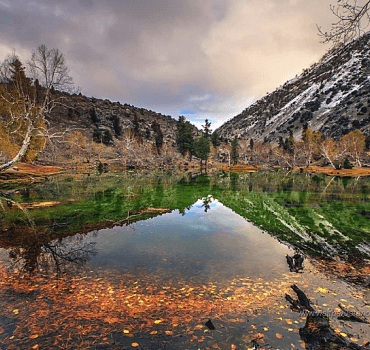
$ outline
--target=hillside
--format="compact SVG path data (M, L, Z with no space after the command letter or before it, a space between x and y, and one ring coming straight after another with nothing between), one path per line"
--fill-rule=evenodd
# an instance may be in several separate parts
M52 129L60 130L77 128L84 133L92 134L94 130L98 129L103 130L110 130L113 140L123 135L126 131L134 129L135 125L135 117L137 121L139 133L146 139L151 140L153 137L153 131L151 126L155 120L158 123L163 133L164 138L175 141L177 120L169 116L165 115L149 110L118 102L113 102L92 97L87 97L80 94L69 95L65 93L56 92L53 94L58 94L63 97L63 104L54 110L47 118Z
M312 129L320 132L325 136L331 135L335 140L346 134L354 128L358 128L366 135L370 134L370 33L337 48L332 49L322 59L301 74L260 99L216 130L219 135L230 139L236 136L243 139L266 142L277 143L280 137L284 139L288 137L291 131L296 139L301 138L303 128L309 124Z
M138 143L142 145L141 149L142 153L155 154L156 132L154 125L158 124L163 135L163 142L166 146L166 149L176 153L177 121L172 117L127 104L83 96L82 94L71 94L53 91L53 97L56 101L60 101L46 118L49 126L49 134L59 134L65 132L60 139L51 138L52 142L48 142L46 148L39 153L38 160L46 164L54 164L63 163L65 159L69 162L80 154L80 158L95 160L99 158L112 161L124 160L136 164L135 158L142 158L141 163L145 162L143 154L139 154L135 148ZM112 139L108 142L101 142L103 147L99 150L100 141L94 140L94 133L103 134L108 133ZM78 132L80 139L71 141L70 140L74 132ZM194 125L193 130L195 136L200 133ZM134 134L135 143L130 138ZM131 154L127 151L132 148Z

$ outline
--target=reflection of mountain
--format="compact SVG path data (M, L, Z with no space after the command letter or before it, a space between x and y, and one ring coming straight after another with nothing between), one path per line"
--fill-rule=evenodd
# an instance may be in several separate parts
M57 206L48 208L38 208L30 210L29 214L36 225L35 230L39 233L29 236L25 242L19 242L20 223L24 228L23 213L16 208L8 208L3 214L0 236L0 244L3 248L15 250L15 256L19 256L17 249L34 246L34 252L44 249L49 245L49 253L55 256L59 254L51 251L56 247L51 243L58 239L64 244L65 237L109 227L123 225L157 216L176 209L185 214L199 198L203 198L202 206L205 211L212 210L210 204L211 196L248 220L281 240L303 249L309 249L312 253L336 254L367 249L370 238L370 224L368 218L370 212L368 179L355 180L345 179L329 179L323 176L312 176L274 173L240 174L220 174L215 176L169 175L156 176L145 174L108 174L102 177L61 177L30 188L28 201L42 198L46 200L57 199L62 203ZM22 202L22 197L12 199Z
M239 179L236 186L237 191L228 191L222 190L217 193L213 193L214 197L243 217L264 229L281 240L317 254L332 255L370 253L369 247L370 237L370 224L366 217L370 207L368 196L369 190L369 179L356 180L336 179L333 183L333 179L297 176L293 176L275 181L279 176L271 175L250 175L248 179ZM229 180L230 187L234 180ZM329 182L331 187L326 187Z

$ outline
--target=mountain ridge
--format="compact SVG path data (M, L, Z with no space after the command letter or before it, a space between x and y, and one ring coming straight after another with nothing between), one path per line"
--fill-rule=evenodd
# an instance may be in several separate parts
M272 92L259 99L239 114L215 130L219 136L230 139L236 136L240 139L251 139L262 142L278 143L280 138L286 139L292 132L295 139L301 139L302 131L309 125L314 131L319 131L325 136L329 136L338 139L353 129L358 128L366 135L370 135L370 33L366 33L361 37L339 47L333 48L316 63Z

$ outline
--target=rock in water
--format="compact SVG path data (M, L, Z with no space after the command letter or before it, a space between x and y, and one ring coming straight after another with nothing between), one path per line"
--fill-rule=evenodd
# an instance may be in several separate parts
M290 257L287 253L286 258L286 259L290 269L290 271L293 271L294 267L294 263L292 257Z
M215 327L211 320L210 319L204 324L211 330L215 330Z
M311 311L316 311L310 306L310 302L309 300L303 291L301 291L295 284L290 287L296 292L296 293L298 297L299 303L308 310Z

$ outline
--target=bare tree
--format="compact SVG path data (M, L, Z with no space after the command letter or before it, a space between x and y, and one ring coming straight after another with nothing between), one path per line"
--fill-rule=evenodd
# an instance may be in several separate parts
M25 157L32 147L39 143L39 149L45 145L45 138L62 137L65 132L59 133L49 134L47 129L46 116L59 102L51 93L51 89L55 87L64 88L71 85L72 81L68 74L68 70L65 64L64 56L57 50L47 50L46 46L42 45L38 49L32 56L30 65L33 70L39 70L44 73L44 87L41 88L37 83L33 84L31 79L26 77L25 69L19 59L15 54L9 56L2 66L3 78L0 85L0 143L6 144L9 150L6 160L0 166L0 172L9 168L18 161ZM40 56L44 61L40 60Z
M60 91L66 91L70 92L73 85L73 79L69 76L69 72L64 55L57 49L49 49L44 45L40 45L37 49L32 52L31 59L27 62L34 79L38 79L41 85L45 87L49 91L53 88Z
M331 137L327 137L326 139L320 141L318 144L319 151L323 158L327 160L334 169L336 169L335 163L343 157L343 156L346 152L346 146L344 142L338 142L336 143Z
M344 145L346 152L352 159L356 164L356 165L360 167L362 166L361 161L361 157L363 152L365 148L365 137L361 131L357 129L352 131L348 134L342 137L341 141Z
M332 23L331 28L329 32L323 31L321 27L318 26L318 31L323 43L333 42L333 44L344 43L363 34L370 23L370 0L337 0L337 5L332 5L329 7L336 18L336 22Z

